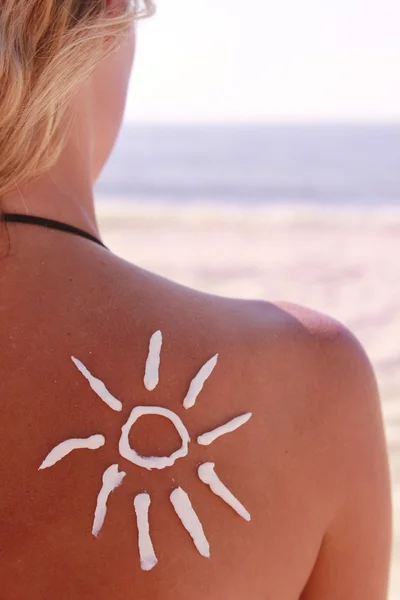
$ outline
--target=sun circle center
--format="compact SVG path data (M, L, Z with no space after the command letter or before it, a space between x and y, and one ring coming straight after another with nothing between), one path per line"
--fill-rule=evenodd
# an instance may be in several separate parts
M190 441L190 436L180 417L170 410L162 407L152 406L137 406L132 411L127 421L123 427L119 444L119 451L122 456L137 466L148 469L162 469L173 465L177 459L184 457L188 454L188 445ZM129 440L129 434L135 422L144 415L157 415L165 417L172 422L181 438L182 444L180 448L168 456L140 456L131 446Z

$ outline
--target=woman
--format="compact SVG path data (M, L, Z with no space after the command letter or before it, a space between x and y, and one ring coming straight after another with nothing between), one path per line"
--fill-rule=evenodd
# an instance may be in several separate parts
M121 123L135 44L135 13L125 0L3 0L1 9L0 188L2 210L0 280L1 413L0 418L0 580L2 600L179 599L382 600L386 597L390 543L390 497L387 459L378 394L371 366L359 344L343 326L327 317L294 305L220 298L190 290L124 262L102 246L94 212L93 186L110 154Z

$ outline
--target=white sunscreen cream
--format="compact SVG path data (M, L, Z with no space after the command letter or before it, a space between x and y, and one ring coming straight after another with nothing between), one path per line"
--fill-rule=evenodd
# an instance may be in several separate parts
M111 408L116 411L120 412L122 409L122 403L111 394L107 389L105 385L102 381L91 375L87 368L83 364L83 363L74 357L71 357L71 359L77 368L87 380L90 386L95 393Z
M247 413L242 415L235 418L221 426L211 431L199 436L197 439L198 444L207 446L223 435L230 433L236 430L249 421L253 413Z
M199 394L202 390L205 382L211 375L217 363L218 359L218 353L203 365L197 375L193 379L190 384L188 392L183 402L183 406L187 409L193 407Z
M122 432L119 444L119 451L122 456L134 464L149 470L154 469L161 469L172 466L178 458L185 457L188 453L188 445L190 441L190 437L188 432L181 419L173 412L168 409L160 407L142 406L138 406L133 409L127 422L122 428ZM140 456L135 450L131 448L129 441L129 434L134 423L141 417L148 414L160 415L170 420L174 425L182 440L182 446L176 451L169 456L154 457L152 456Z
M198 517L193 508L188 495L182 488L179 487L174 489L170 496L170 500L176 513L184 526L192 538L195 546L200 554L206 558L210 558L210 550L209 543L204 533L202 525Z
M70 439L66 440L54 447L41 464L39 470L45 469L51 467L70 453L75 450L80 449L89 449L94 450L100 448L105 444L105 440L104 436L100 434L96 434L87 438Z
M149 346L149 350L148 357L146 363L144 379L144 385L148 391L153 391L159 383L159 377L160 355L162 344L162 335L161 331L156 331L151 337Z
M214 471L215 463L208 462L201 465L198 469L198 475L201 481L209 486L212 492L218 496L219 496L243 518L247 521L251 520L250 514L240 502L220 480Z
M145 571L149 571L157 564L158 560L155 554L153 545L151 540L149 528L149 520L148 515L151 502L149 494L145 493L141 493L136 496L134 500L134 506L136 514L138 533L138 542L140 558L141 569Z
M107 503L109 495L121 484L126 474L125 472L118 472L118 465L116 464L111 466L104 472L102 480L102 487L98 495L94 518L92 530L93 536L97 537L103 526L107 510Z

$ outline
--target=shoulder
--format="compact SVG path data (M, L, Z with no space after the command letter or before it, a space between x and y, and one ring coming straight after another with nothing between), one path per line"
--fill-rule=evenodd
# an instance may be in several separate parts
M247 306L247 315L255 330L254 322L258 323L257 350L262 350L252 357L264 371L264 388L274 393L284 401L288 419L294 419L310 452L310 468L318 468L313 458L321 458L320 468L328 469L342 491L350 483L362 479L366 480L373 475L372 465L379 465L386 472L386 447L379 391L375 374L367 353L358 339L347 327L334 318L302 306L285 302L273 304L261 302L250 302Z
M269 413L273 410L278 412L283 403L287 420L302 431L302 442L307 443L310 456L320 449L325 463L342 476L352 477L354 471L360 472L359 460L367 452L373 452L373 446L385 448L379 395L374 372L365 350L351 331L336 319L308 308L287 302L274 303L257 300L232 299L200 292L152 274L113 257L114 269L101 266L101 271L107 273L108 281L107 286L102 285L102 294L107 287L112 298L113 322L120 321L114 329L122 331L120 349L123 356L129 349L124 345L133 343L125 331L134 330L148 330L146 335L157 328L162 329L172 366L178 363L185 370L195 369L195 363L219 352L220 356L219 366L214 378L216 389L225 391L231 402L232 395L249 394L256 398L260 410ZM343 469L337 470L337 458L343 459Z
M316 598L359 597L361 591L364 598L386 598L391 542L392 517L389 465L378 386L369 358L359 341L347 327L330 317L294 304L280 303L279 307L288 315L287 343L296 338L294 354L302 354L300 379L307 390L300 425L302 431L300 436L309 439L308 451L303 457L300 467L309 502L315 515L319 515L320 547L312 572L301 597L308 600ZM297 325L290 321L290 316L301 326L301 333L296 333ZM332 572L341 573L341 577L331 578Z
M226 389L225 381L229 378L244 393L251 389L262 405L261 399L275 396L284 399L288 416L298 420L310 435L310 448L316 441L332 449L332 456L337 458L337 451L344 452L344 448L358 456L370 442L373 430L382 439L382 423L379 394L374 372L366 352L354 334L343 324L331 317L308 308L287 302L273 302L225 298L196 291L138 270L139 277L146 279L140 287L143 303L143 315L155 312L167 336L184 351L185 357L194 354L204 355L219 352L221 357L219 371L215 373L216 382ZM270 402L265 402L264 410L271 410Z
M197 291L141 269L114 257L110 263L111 269L104 264L100 265L101 280L98 287L103 304L105 292L111 298L110 309L117 330L119 321L125 330L130 317L136 326L140 314L140 320L159 321L168 329L173 329L175 339L182 336L213 341L227 347L232 355L243 350L251 361L271 360L273 354L277 361L280 357L288 366L302 368L304 375L316 371L323 377L327 385L331 382L337 384L338 373L350 383L350 379L367 377L372 386L373 375L370 363L362 346L349 329L334 318L302 306L286 302L270 302L258 300L231 299Z
M371 443L371 428L381 433L382 429L381 407L378 387L374 371L366 351L354 333L343 324L334 318L302 306L285 302L274 304L275 311L282 312L281 319L283 324L279 328L282 343L278 356L289 364L308 393L308 397L312 403L312 407L320 413L321 421L340 432L341 441L354 449L357 442L362 445Z
M277 358L285 356L286 365L308 367L307 371L318 370L328 384L331 379L336 385L338 372L349 381L366 376L370 382L373 378L372 370L363 348L352 333L343 325L333 318L301 306L285 302L274 303L262 301L225 298L197 291L141 269L110 254L100 261L83 264L80 256L77 261L72 292L75 298L77 288L89 291L91 305L96 304L96 311L90 308L90 314L95 319L100 315L105 326L112 324L114 329L123 333L130 327L135 329L146 322L163 325L167 329L171 329L175 338L196 338L227 345L232 353L243 349L253 361L271 358L271 351Z
M336 388L339 384L352 386L360 384L364 390L367 384L376 391L376 383L372 367L366 352L361 343L350 329L334 318L303 306L287 302L279 302L274 304L258 303L264 306L265 320L266 325L270 325L275 339L280 339L288 356L298 356L303 368L308 361L311 371L324 381L326 385L331 385Z
M388 460L380 397L375 374L367 353L358 339L346 326L334 318L302 306L285 302L272 303L250 301L242 303L243 321L252 333L246 344L248 372L247 385L262 382L257 409L265 418L264 423L275 423L267 438L269 449L280 437L293 452L288 471L291 485L300 477L299 489L306 488L309 504L319 518L320 530L328 531L330 523L340 517L346 523L345 515L352 514L354 518L362 513L365 517L364 527L374 515L381 528L382 545L387 543L390 519L390 490ZM261 448L265 443L265 438L260 432Z
M326 401L331 400L332 406L349 420L352 414L359 422L362 417L361 410L370 413L372 409L376 417L380 414L380 403L378 387L374 371L366 351L358 339L350 329L334 318L310 309L290 303L281 303L277 306L286 313L288 320L294 319L296 323L288 325L288 337L296 339L296 349L307 357L312 376L324 392ZM348 426L352 427L354 423L349 422ZM300 327L300 333L295 333Z
M196 291L148 272L110 255L93 269L79 267L79 276L82 280L82 288L87 286L87 273L90 272L90 305L97 307L83 314L86 332L90 324L97 332L100 318L101 327L111 344L116 343L123 357L132 345L132 331L140 344L152 331L162 329L167 345L169 339L172 356L178 360L178 353L182 352L184 363L193 353L206 356L220 351L222 364L226 363L226 370L220 372L226 375L229 369L240 369L242 380L257 386L262 395L261 388L282 387L294 402L298 401L304 409L324 411L333 420L346 412L349 418L346 422L349 429L352 415L357 415L361 407L367 412L379 414L379 402L374 373L364 349L347 327L330 317L310 309L286 302L273 303L262 301L225 298Z
M373 367L365 350L355 335L345 326L331 317L294 304L282 303L278 306L299 323L302 329L302 334L288 333L288 339L296 337L295 352L302 354L300 377L307 392L306 408L308 416L316 426L311 436L314 446L314 455L321 452L322 462L312 464L318 474L318 469L327 471L332 493L331 499L335 499L332 511L341 510L350 502L355 512L368 505L371 511L377 510L376 515L383 513L387 521L390 492L387 451L379 390ZM289 330L297 327L289 324Z

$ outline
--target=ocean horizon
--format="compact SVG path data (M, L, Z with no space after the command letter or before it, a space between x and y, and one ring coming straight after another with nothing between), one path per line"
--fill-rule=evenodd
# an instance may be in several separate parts
M149 209L176 205L181 208L190 206L229 207L233 211L238 208L286 207L343 208L400 208L400 124L368 124L228 125L127 125L123 128L113 153L96 186L96 195L99 205L112 202L126 208L145 204Z

